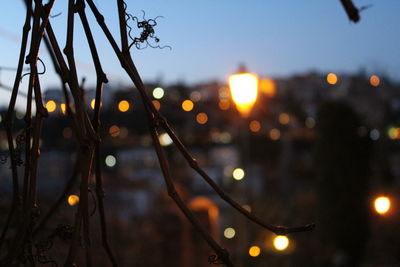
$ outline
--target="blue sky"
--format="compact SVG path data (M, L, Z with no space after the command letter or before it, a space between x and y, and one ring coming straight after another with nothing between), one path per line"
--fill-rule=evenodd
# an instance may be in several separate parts
M142 17L141 10L145 10L147 19L161 15L165 17L157 20L156 33L161 40L161 44L169 45L173 49L158 49L132 50L137 66L144 79L148 81L159 79L165 83L180 81L193 83L215 79L224 81L230 73L235 72L240 62L245 63L249 70L263 76L286 76L311 70L317 70L323 72L355 72L364 67L368 72L384 73L399 81L400 73L400 0L359 0L354 3L359 6L370 4L374 5L361 13L361 20L358 24L350 23L338 0L287 0L143 0L127 1L129 10L132 14ZM21 29L24 19L24 7L21 1L8 1L7 8L2 8L0 19L0 48L1 58L0 67L15 67L18 58ZM94 32L102 58L104 68L113 83L128 83L127 77L121 69L110 47L93 19L89 16L94 27ZM88 50L78 22L76 36L76 52L80 78L85 75L90 85L95 79ZM66 15L65 6L67 1L57 1L52 14L63 13L59 16L51 20L64 47ZM115 1L104 1L96 0L117 39L118 35ZM58 85L58 80L52 72L44 47L41 51L41 56L50 71L41 77L44 88ZM0 71L0 83L12 85L13 73ZM1 89L0 105L9 98L9 94Z

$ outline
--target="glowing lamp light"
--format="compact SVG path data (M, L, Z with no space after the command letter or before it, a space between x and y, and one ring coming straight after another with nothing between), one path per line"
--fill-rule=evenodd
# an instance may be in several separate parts
M49 113L50 111L50 113L55 111L57 106L55 101L53 100L49 100L46 104L46 108Z
M391 202L389 198L385 196L380 196L375 199L374 204L375 211L379 214L383 215L387 213L390 210Z
M258 90L258 79L256 75L249 73L238 73L240 74L231 75L228 80L232 98L239 112L241 113L242 117L248 117L251 110L257 98Z
M253 246L249 248L249 255L252 257L256 257L260 255L261 251L260 247L258 246Z
M79 196L75 195L71 195L67 198L69 199L67 200L69 205L72 206L74 206L79 203Z
M289 245L289 240L286 236L280 235L279 235L275 237L273 241L273 244L276 250L281 251L286 250Z

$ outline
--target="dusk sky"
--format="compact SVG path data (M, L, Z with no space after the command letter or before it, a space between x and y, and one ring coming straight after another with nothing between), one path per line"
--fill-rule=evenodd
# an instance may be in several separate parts
M155 29L161 45L170 45L172 49L131 49L139 71L145 81L159 80L164 83L183 81L189 84L211 80L225 81L227 76L237 70L239 63L244 63L250 71L262 76L283 76L315 70L323 72L356 72L364 67L369 73L386 74L399 81L400 73L400 0L365 0L355 1L356 6L373 5L361 13L361 21L356 24L350 22L338 0L323 1L319 0L288 1L274 0L204 0L200 1L166 0L136 0L127 2L129 12L141 18L143 9L146 13L146 19L161 16ZM0 40L1 58L0 67L16 67L19 50L19 44L24 18L24 7L21 1L10 1L7 6L3 6L0 18ZM87 8L101 55L104 68L111 82L128 84L128 80L112 51ZM75 49L80 77L86 76L89 84L93 84L95 77L85 40L79 22L77 24ZM57 1L52 14L63 13L50 20L56 30L60 42L64 47L66 18L66 1ZM99 7L116 38L118 38L118 25L115 1L97 1ZM59 81L52 71L52 66L43 47L41 54L49 72L41 77L44 88L58 86ZM3 70L0 73L0 83L12 86L14 73ZM10 95L7 91L1 90L1 104L7 103Z

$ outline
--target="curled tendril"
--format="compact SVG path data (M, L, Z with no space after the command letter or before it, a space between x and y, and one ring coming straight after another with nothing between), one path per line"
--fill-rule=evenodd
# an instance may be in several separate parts
M24 146L26 138L26 133L25 135L26 129L24 129L17 135L16 140L16 147L14 151L14 159L18 167L24 164L23 160L22 159L22 151L24 150ZM2 152L4 151L0 152L0 164L5 164L7 161L9 157L9 152Z
M41 62L43 67L43 71L38 73L38 75L42 75L46 73L46 66L42 60L41 61L40 57L38 57L38 61L40 61ZM22 82L22 79L26 76L31 74L31 72L29 72L24 74L23 74L20 79L20 82Z
M159 43L160 39L155 35L154 27L157 26L157 18L163 18L162 16L158 16L153 19L145 19L145 13L142 9L143 17L141 21L135 16L127 12L127 5L124 1L124 10L126 18L125 20L128 31L128 35L131 41L132 41L129 45L128 50L134 45L139 51L148 47L161 49L168 48L171 50L173 49L169 46L152 45L149 41L149 39L153 39L155 43ZM134 37L132 34L133 28L129 25L129 21L136 22L136 27L141 30L140 37Z
M209 264L220 265L224 264L224 263L217 255L213 254L209 256L208 259Z
M58 13L54 15L50 15L50 18L55 18L61 15L63 13L61 12Z

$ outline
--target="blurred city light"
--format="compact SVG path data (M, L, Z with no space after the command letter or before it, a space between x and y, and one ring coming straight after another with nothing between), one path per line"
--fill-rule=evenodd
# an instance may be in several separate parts
M236 180L242 180L244 178L245 174L244 170L241 168L237 168L233 170L232 177Z
M252 209L250 205L242 205L242 208L249 212L251 212Z
M380 137L380 133L378 129L372 129L370 132L370 138L375 141L379 139Z
M329 73L326 77L327 82L332 85L336 84L338 80L338 79L337 75L333 73Z
M181 103L183 104L181 105L183 110L187 112L191 111L191 109L192 111L194 107L194 103L190 100L185 100Z
M116 160L115 156L111 155L107 155L109 156L106 156L105 160L105 164L109 167L114 167L116 164Z
M282 251L286 249L289 245L289 240L286 236L280 235L279 235L275 237L273 241L274 248L279 251Z
M235 236L236 232L234 228L229 227L225 229L224 232L224 237L228 239L232 239Z
M258 90L258 79L256 75L249 73L238 73L240 74L231 75L228 80L232 98L238 110L243 117L248 117L251 110L257 98Z
M49 113L50 111L50 113L55 111L57 106L55 101L51 100L49 100L46 104L46 108Z
M375 87L379 86L380 82L380 78L376 75L372 75L370 78L370 80L369 80L371 85Z
M259 132L261 128L261 123L259 121L255 120L254 120L250 122L249 125L249 129L253 132Z
M119 111L124 112L128 111L130 107L130 106L129 102L125 100L121 100L118 104L118 107Z
M264 94L269 97L274 97L276 94L276 87L275 83L272 79L264 78L259 81L259 90Z
M70 206L74 206L79 203L79 196L73 194L69 196L68 199L68 203Z
M93 109L94 111L95 105L95 98L94 98L90 101L90 105L91 109Z
M290 121L290 116L286 113L281 113L279 116L279 122L284 125L287 125Z
M280 130L279 130L275 128L273 129L271 129L269 133L270 138L275 141L275 140L279 140L279 139L281 135Z
M222 110L228 110L230 107L230 102L227 100L220 100L218 103L219 108Z
M196 120L199 124L203 124L207 123L208 119L208 115L205 113L202 112L198 114L197 113Z
M159 101L155 100L152 101L152 102L154 106L156 109L156 110L160 110L161 106L161 103Z
M62 114L64 114L65 116L66 112L66 104L65 103L61 103L60 106Z
M313 129L316 123L315 119L311 117L307 117L305 121L305 123L306 127L311 129L312 127Z
M164 89L160 87L158 87L154 89L152 93L154 98L157 99L159 99L163 98L164 94Z
M391 126L388 130L388 135L390 139L396 139L400 138L400 128L392 127Z
M374 202L375 211L379 214L383 215L387 213L389 211L391 204L391 202L389 198L385 196L380 196L376 198Z
M194 91L190 93L190 98L193 102L197 102L201 100L201 96L202 97L200 92L198 91Z
M260 255L261 251L260 247L258 246L251 246L249 249L249 255L252 257L256 257Z
M168 146L172 144L173 142L173 141L169 135L167 134L169 133L163 133L159 135L159 141L162 147L163 146Z
M112 125L109 129L109 134L113 137L118 137L120 134L120 128L116 125Z

